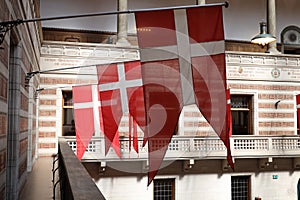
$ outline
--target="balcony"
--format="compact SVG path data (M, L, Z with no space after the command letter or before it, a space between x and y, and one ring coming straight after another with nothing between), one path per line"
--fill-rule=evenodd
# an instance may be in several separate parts
M231 151L234 159L245 158L256 158L279 157L298 157L300 148L300 140L299 136L233 136L231 139ZM165 156L165 160L207 159L226 159L226 149L221 140L217 137L197 137L175 136L172 140L168 147L168 150ZM105 157L104 144L104 138L98 137L93 137L82 159L83 162L108 161L116 161L120 160L115 153L111 149ZM130 151L128 138L121 138L120 142L122 157L122 161L146 160L148 157L147 145L142 148L142 138L139 138L139 153L134 152L133 147L131 151ZM64 137L74 152L76 152L76 141L75 137Z

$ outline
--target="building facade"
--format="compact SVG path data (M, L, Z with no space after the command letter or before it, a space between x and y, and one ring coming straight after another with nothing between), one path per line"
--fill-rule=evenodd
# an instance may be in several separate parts
M231 107L233 123L233 135L231 139L231 149L235 164L235 171L230 168L226 160L226 149L199 111L193 106L185 107L180 117L177 132L173 137L161 169L152 184L147 188L147 148L142 147L142 137L139 142L139 154L130 149L128 134L128 119L125 115L119 129L122 159L118 158L112 150L104 156L104 135L94 136L83 158L82 162L106 199L160 199L164 197L168 199L190 199L194 198L209 199L297 199L297 183L300 177L300 144L298 140L296 102L296 95L300 93L300 60L298 46L300 42L299 13L290 11L300 7L300 3L295 0L288 2L271 0L267 1L259 0L243 2L232 0L228 9L224 7L224 21L225 27L227 83L231 90ZM97 82L94 67L85 67L105 63L138 60L139 56L133 16L128 14L128 18L123 16L109 16L100 19L94 18L84 21L79 20L35 23L25 23L15 27L5 36L0 55L1 62L0 113L1 120L0 155L0 188L3 199L16 199L25 182L27 174L38 156L50 156L57 153L59 136L66 138L71 148L76 152L76 144L73 119L72 90L73 85ZM83 7L81 1L73 1L71 7L69 1L40 1L41 8L37 1L2 1L1 21L39 17L40 8L42 17L56 16L113 10L121 10L193 4L198 3L215 3L221 1L150 1L118 0L117 2L93 1ZM277 43L262 47L250 43L250 38L259 32L258 22L262 19L267 19L273 34L277 36ZM27 72L40 71L34 75L25 83ZM83 66L65 71L61 68ZM269 53L271 47L277 51ZM275 17L269 17L271 12Z

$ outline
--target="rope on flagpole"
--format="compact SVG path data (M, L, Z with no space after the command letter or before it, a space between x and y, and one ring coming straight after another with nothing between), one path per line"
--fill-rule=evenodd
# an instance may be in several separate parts
M132 13L149 11L170 10L183 9L200 7L219 6L224 6L226 9L229 5L230 4L226 1L223 3L205 4L197 5L177 6L168 7L154 8L136 9L132 10L120 11L112 11L96 13L92 13L75 15L70 15L54 17L39 18L25 19L19 19L8 21L4 21L0 22L0 46L3 43L6 33L13 28L21 24L33 22L48 21L58 20L69 19L80 18L91 17L109 15L124 14L128 14Z

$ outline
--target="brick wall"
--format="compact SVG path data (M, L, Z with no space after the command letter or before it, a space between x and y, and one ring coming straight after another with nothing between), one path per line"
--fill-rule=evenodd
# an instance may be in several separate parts
M5 50L1 50L0 57L0 104L3 106L0 106L0 143L2 144L6 144L7 137L7 114L8 82L8 75L7 77L8 72L9 54L7 41L5 39L3 43L1 46ZM0 148L0 178L5 180L6 162L6 156L7 152L6 149L6 145L1 145ZM7 8L5 1L0 1L0 21L3 21L8 20L9 16L9 12L6 12ZM5 181L4 184L0 184L0 199L5 199Z
M0 73L0 80L1 84L0 89L0 98L4 99L2 100L7 100L8 83L7 78L6 78L2 75Z
M38 143L39 155L44 156L48 156L57 153L57 121L60 119L57 119L56 115L57 109L56 107L57 103L57 99L56 90L54 89L47 90L47 89L42 91L39 95L39 118L38 122L39 130L38 135L39 139ZM47 83L44 78L41 78L41 84L43 84Z
M6 135L7 131L7 114L5 113L0 113L0 137L4 137Z
M0 153L0 173L1 175L4 171L6 167L6 150L1 150Z
M250 84L247 80L246 84L241 82L238 84L231 83L229 86L232 90L238 90L242 94L247 91L257 91L257 105L255 108L258 114L258 118L257 122L258 126L258 135L295 135L295 104L294 100L295 96L295 92L300 91L300 85L296 86L292 83L268 83L270 84L264 83L257 84L254 82ZM280 100L277 107L275 107L275 103Z
M51 41L65 41L70 42L101 43L115 43L117 38L116 33L108 32L95 31L77 30L48 28L43 27L43 36L44 40ZM137 45L137 39L135 35L128 34L128 38L129 42L133 45Z

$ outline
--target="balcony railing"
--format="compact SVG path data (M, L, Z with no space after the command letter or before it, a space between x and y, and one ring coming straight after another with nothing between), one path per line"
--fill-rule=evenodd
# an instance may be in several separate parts
M296 136L233 136L231 139L231 150L233 158L252 158L275 157L295 157L300 156L300 137ZM166 160L183 159L187 159L191 158L196 159L221 159L226 157L226 149L221 140L217 137L196 137L176 136L172 138L171 142L168 146L168 150L165 157ZM105 156L105 149L104 138L98 137L93 137L83 157L83 161L87 162L96 160L103 161L110 161L119 160L119 159L112 149ZM129 139L125 137L120 139L120 143L122 156L122 160L146 160L148 156L148 152L147 145L142 148L142 138L139 138L139 153L136 153L132 147L130 152ZM73 151L76 152L76 141L75 137L65 137Z
M58 182L60 183L60 199L66 199L81 200L90 199L105 200L105 198L101 192L84 167L78 160L76 157L68 147L68 145L64 139L60 137L59 144L59 148L58 157L59 163L58 167L59 171L59 178ZM53 194L53 199L55 199L55 187L56 183L55 182ZM53 165L54 167L54 162Z

